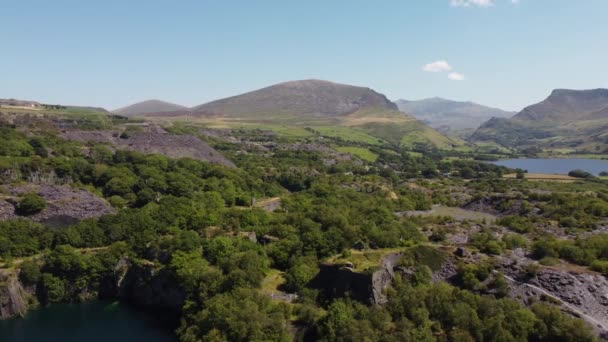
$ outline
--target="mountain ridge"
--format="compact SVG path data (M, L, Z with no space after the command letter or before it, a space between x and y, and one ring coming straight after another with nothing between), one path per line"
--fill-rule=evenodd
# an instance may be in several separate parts
M494 141L501 145L509 147L526 148L530 147L550 149L565 149L586 152L608 151L608 89L599 88L586 90L556 89L544 100L525 108L510 119L501 119L488 121L479 127L471 137L471 142Z
M138 102L127 106L112 110L112 113L129 116L139 115L154 114L174 112L176 111L189 109L188 107L164 101L156 99L151 99Z
M192 112L201 114L230 116L266 112L289 112L297 114L311 114L321 116L339 116L353 113L362 108L376 106L397 111L397 106L381 94L369 88L349 85L315 79L287 81L237 95L213 101L192 107Z

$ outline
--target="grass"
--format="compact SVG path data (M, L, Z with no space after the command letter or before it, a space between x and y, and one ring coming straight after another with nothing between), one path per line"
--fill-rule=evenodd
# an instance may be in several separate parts
M365 143L371 145L382 145L382 140L378 138L372 136L366 133L349 127L339 126L319 126L310 128L324 136L329 137L338 138L345 141Z
M358 272L362 272L368 269L373 269L381 266L382 261L386 255L396 253L403 253L404 259L416 265L425 265L434 270L438 270L444 262L446 258L446 254L432 245L419 245L411 247L391 248L378 249L359 251L361 250L350 250L350 256L345 257L341 254L327 259L326 262L332 264L343 264L349 262L354 265L354 270Z
M284 272L276 269L271 269L266 276L262 281L261 286L261 292L269 294L271 293L282 292L278 289L285 283Z
M425 245L420 245L407 249L404 253L403 259L407 261L412 262L415 266L422 265L428 266L432 271L436 271L440 270L447 257L445 253L431 246Z
M354 265L356 271L361 272L367 269L380 266L381 261L386 254L402 252L405 248L386 248L384 249L380 249L366 250L362 251L353 249L350 250L350 256L345 257L341 254L335 256L328 259L326 263L335 264L340 264L350 262Z
M581 179L564 175L554 174L532 173L525 173L524 175L525 179L533 181L546 181L567 182L574 182ZM510 179L516 179L516 173L507 174L502 177Z
M342 152L351 154L363 160L370 162L374 162L378 159L378 155L370 151L369 149L361 147L352 147L344 146L342 147L338 147L335 149L341 152Z
M295 115L291 113L255 113L241 118L229 117L174 117L166 118L156 117L148 119L155 121L166 122L185 121L203 125L210 128L232 128L267 129L275 132L282 136L302 138L313 136L317 133L329 137L338 138L348 141L363 143L371 145L381 145L385 142L412 147L418 143L431 145L438 148L447 149L465 144L461 139L447 137L409 116L400 112L383 108L366 108L348 115L336 117L323 117Z
M407 154L412 157L423 157L423 153L411 151L407 151Z

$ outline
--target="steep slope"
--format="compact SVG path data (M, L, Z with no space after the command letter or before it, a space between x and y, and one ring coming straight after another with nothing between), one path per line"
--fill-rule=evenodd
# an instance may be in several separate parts
M416 101L398 100L396 103L401 111L408 113L414 116L418 119L443 132L449 133L453 133L464 130L469 130L478 128L480 124L494 117L501 118L506 118L514 115L517 113L485 106L472 102L455 101L436 97Z
M211 115L249 117L259 115L278 113L302 116L310 116L331 117L349 114L366 107L377 107L396 111L396 105L388 100L385 96L367 88L353 86L318 80L302 80L282 83L232 97L215 101L195 107L191 111Z
M524 109L513 118L518 120L539 121L550 121L562 123L574 120L582 120L591 119L592 114L608 109L608 89L580 90L555 89L547 99L537 104L532 105Z
M112 112L118 114L128 116L133 116L151 114L156 114L172 112L183 110L188 108L187 107L163 101L154 99L140 102L121 108L113 110Z
M180 117L205 123L211 127L263 127L269 129L278 127L282 130L286 127L321 128L326 131L331 127L339 127L341 137L360 136L362 132L391 143L405 145L426 144L442 148L448 148L458 143L420 122L410 115L398 111L397 105L390 101L383 95L369 88L348 85L319 80L301 80L281 83L243 94L215 101L194 107L186 113L180 112L146 115L164 120L179 120Z
M483 124L471 137L472 142L487 141L493 141L505 146L523 148L535 146L547 149L566 149L583 152L597 152L608 151L608 89L578 90L571 90L559 89L553 91L548 98L543 101L525 108L511 119L494 119Z

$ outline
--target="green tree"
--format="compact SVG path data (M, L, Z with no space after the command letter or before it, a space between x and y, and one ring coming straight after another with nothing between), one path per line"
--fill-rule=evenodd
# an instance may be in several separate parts
M63 301L66 297L66 292L65 287L63 282L60 278L56 277L49 273L43 273L41 283L41 301L44 303L55 303Z

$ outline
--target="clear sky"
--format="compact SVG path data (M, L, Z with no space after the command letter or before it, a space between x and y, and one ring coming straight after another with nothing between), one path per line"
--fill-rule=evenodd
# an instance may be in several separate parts
M158 1L154 0L0 0L0 98L11 97L53 103L102 106L111 109L146 99L157 98L186 105L195 105L288 80L314 78L370 87L393 99L416 99L438 96L459 100L470 100L515 111L543 99L555 88L589 89L608 86L608 0L301 0L297 1L275 0Z

